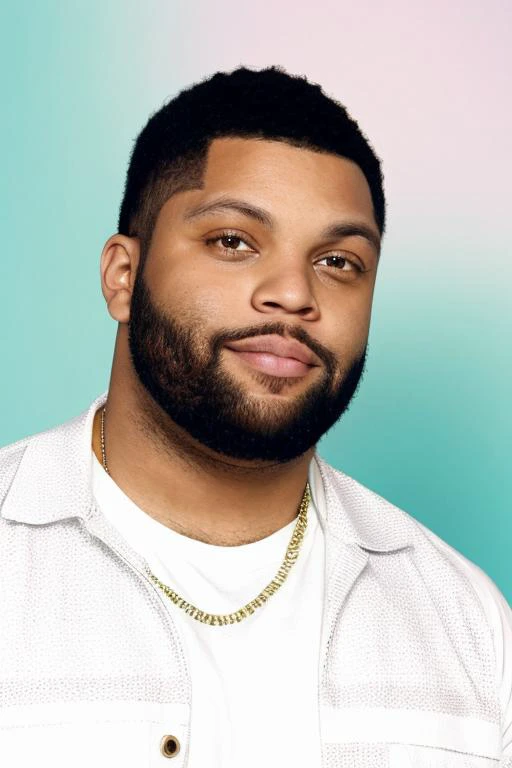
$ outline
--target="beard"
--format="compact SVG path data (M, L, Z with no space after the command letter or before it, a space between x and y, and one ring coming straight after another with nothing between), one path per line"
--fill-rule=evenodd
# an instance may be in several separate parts
M366 350L342 369L333 353L313 339L303 329L276 322L234 330L221 329L208 338L202 332L202 324L196 321L183 326L155 304L141 270L137 274L133 290L129 327L129 345L132 362L139 381L151 398L174 423L184 430L195 440L217 453L235 459L284 463L299 457L312 447L339 419L347 409L360 383L366 360ZM239 382L223 368L221 358L224 345L228 342L266 334L277 334L293 338L309 347L323 363L322 376L304 392L293 399L264 398L247 393L243 383ZM296 384L297 378L277 377L254 370L254 378L274 395ZM165 418L158 419L159 430L165 434Z

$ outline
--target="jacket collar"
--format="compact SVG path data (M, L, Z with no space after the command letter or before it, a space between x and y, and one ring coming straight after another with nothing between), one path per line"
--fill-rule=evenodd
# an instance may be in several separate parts
M91 482L92 466L91 439L95 411L106 401L106 392L93 402L88 410L74 419L56 428L37 435L9 448L11 468L4 473L0 472L0 516L8 520L34 525L43 525L75 517L87 520L96 514ZM350 477L332 467L315 454L315 459L325 500L313 498L320 516L320 520L328 535L342 542L355 544L365 550L384 553L406 548L412 544L414 522L408 515Z
M316 454L315 458L322 480L322 486L325 496L325 524L331 536L343 542L356 544L364 550L375 552L392 552L412 546L416 522L406 513L344 473L335 469Z
M22 454L9 489L0 489L1 516L6 519L33 525L40 525L52 523L73 517L88 518L94 505L91 480L92 470L91 440L95 412L106 400L107 392L93 402L89 409L74 419L55 428L36 435L22 442Z

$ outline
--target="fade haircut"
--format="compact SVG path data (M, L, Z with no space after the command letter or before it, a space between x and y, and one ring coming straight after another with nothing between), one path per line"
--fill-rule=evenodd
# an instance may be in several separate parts
M118 230L121 234L140 237L142 262L147 253L156 219L164 203L175 193L201 187L209 146L213 139L221 137L240 137L283 141L293 146L340 156L356 163L366 177L372 197L375 220L382 235L385 225L385 200L380 162L358 125L348 114L344 106L326 95L318 84L311 83L303 76L292 76L279 67L273 66L259 71L240 67L228 73L219 72L181 92L152 116L137 138L130 160L119 218Z

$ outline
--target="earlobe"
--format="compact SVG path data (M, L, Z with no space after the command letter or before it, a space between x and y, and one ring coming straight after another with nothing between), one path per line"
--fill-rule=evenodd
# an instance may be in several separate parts
M140 256L140 242L138 238L115 234L106 243L102 252L100 269L101 273L102 291L106 301L109 313L113 319L121 323L128 323L130 314L130 307L132 291Z

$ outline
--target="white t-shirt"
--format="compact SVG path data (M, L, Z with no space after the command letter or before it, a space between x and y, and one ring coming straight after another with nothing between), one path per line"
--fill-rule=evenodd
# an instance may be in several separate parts
M267 766L270 754L274 765L309 768L320 763L318 687L321 623L324 589L324 538L317 511L318 505L325 505L322 483L316 462L312 460L309 473L312 501L309 507L306 534L297 560L283 586L251 616L236 625L210 626L198 622L169 601L170 609L183 639L192 681L191 735L188 768L253 768ZM257 595L275 576L282 561L295 524L295 520L266 538L246 545L227 547L211 545L179 534L149 516L124 494L93 456L93 490L98 506L136 552L142 555L155 575L184 598L202 610L214 613L229 613L240 608Z

